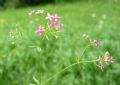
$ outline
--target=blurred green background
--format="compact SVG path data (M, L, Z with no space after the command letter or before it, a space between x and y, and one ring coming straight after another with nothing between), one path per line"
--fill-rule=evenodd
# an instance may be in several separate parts
M80 57L84 49L85 42L82 37L83 33L89 34L92 38L97 39L101 41L101 48L97 49L93 47L88 49L85 53L80 59L84 60L88 60L97 59L99 55L103 55L105 51L109 51L114 58L116 59L116 63L114 65L106 66L103 72L95 65L91 63L86 63L77 65L72 68L65 71L44 85L120 85L120 53L119 55L120 47L120 0L64 0L8 0L0 0L1 7L0 16L0 85L28 85L31 83L35 83L33 76L37 79L42 82L62 69L75 62L75 58ZM36 37L34 33L40 23L39 21L35 21L33 17L28 17L28 12L35 9L43 9L48 11L51 13L57 13L62 16L62 21L64 24L64 30L60 33L63 35L57 39L50 37L50 41L46 40L40 41L40 39ZM9 30L15 30L16 28L23 33L23 37L20 37L12 42L9 37ZM33 45L37 46L35 48L31 47Z

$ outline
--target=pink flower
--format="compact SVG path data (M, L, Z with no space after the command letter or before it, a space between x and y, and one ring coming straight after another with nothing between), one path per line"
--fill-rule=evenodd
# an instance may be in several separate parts
M104 67L104 65L103 65L101 56L99 56L98 61L99 66L102 71L103 71Z
M63 29L63 24L60 23L58 26L59 29Z
M54 19L56 22L60 20L58 19L62 18L56 14L54 15Z
M108 51L105 53L105 60L106 64L109 64L111 60L111 57Z
M62 29L63 28L63 24L61 24L59 20L61 17L56 14L54 15L50 15L50 13L48 13L46 18L44 19L48 19L50 22L49 26L51 27L49 28L56 29L57 25L59 29Z
M90 42L98 48L100 44L101 43L97 40L94 40Z
M105 60L106 64L109 64L111 60L111 57L106 56Z
M40 25L36 31L36 34L40 35L41 37L45 31L44 27L41 26Z
M110 63L114 64L115 63L115 59L110 55L108 51L105 53L105 60L106 64L110 64Z
M50 23L50 27L54 29L55 29L56 25L55 23L51 21Z
M54 15L50 15L50 14L49 12L46 18L47 19L51 21L58 22L61 17L56 14Z
M46 18L44 19L47 19L51 21L53 21L54 17L53 15L50 15L50 13L48 13Z
M114 64L115 63L115 59L110 55L108 51L105 53L105 59L103 55L103 58L99 56L98 61L99 66L102 71L103 71L104 65L103 63L110 64L110 63Z

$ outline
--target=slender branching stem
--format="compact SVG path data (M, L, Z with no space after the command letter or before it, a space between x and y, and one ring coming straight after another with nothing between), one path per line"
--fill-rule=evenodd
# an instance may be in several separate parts
M82 63L93 63L99 61L97 60L92 60L88 61L80 61L76 63L74 63L68 66L60 71L54 75L52 76L48 79L39 85L43 85L48 82L61 73L70 68L74 67L74 66L79 64Z
M93 63L98 61L99 60L94 60L84 61L80 61L78 58L78 61L68 66L57 73L49 78L45 81L40 84L41 85L43 85L51 80L55 77L68 69L73 67L81 63ZM83 51L80 57L82 57L83 56L85 52L88 47L86 47Z

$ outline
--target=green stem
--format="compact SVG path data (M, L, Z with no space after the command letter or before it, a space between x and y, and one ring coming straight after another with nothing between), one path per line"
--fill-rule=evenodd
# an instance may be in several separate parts
M79 60L79 56L78 59L78 61L77 62L70 65L60 71L53 76L52 76L48 79L39 85L43 85L51 80L56 76L65 71L65 70L70 68L78 64L88 62L96 62L98 60L85 61L80 62ZM82 57L86 50L89 46L88 44L87 48L86 46L80 57Z
M81 63L92 63L97 61L99 60L91 60L89 61L81 61L80 63L80 61L76 63L74 63L68 66L57 73L53 76L52 76L48 79L39 85L43 85L48 82L61 73L70 68Z
M85 47L80 57L81 58L89 46L89 45ZM77 57L77 62L79 62L79 57Z

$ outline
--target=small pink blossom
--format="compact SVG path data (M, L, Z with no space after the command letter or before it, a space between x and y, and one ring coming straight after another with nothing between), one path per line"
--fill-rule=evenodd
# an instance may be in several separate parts
M55 23L51 21L50 23L50 27L53 29L55 29L56 25Z
M111 57L106 56L105 60L106 64L109 64L111 60Z
M51 21L53 21L54 17L53 15L50 15L50 13L48 13L46 18L44 19L47 19Z
M50 15L50 13L48 13L46 19L48 19L48 20L56 22L60 20L58 19L62 18L56 14L54 15Z
M105 60L106 64L109 64L111 60L111 57L108 51L105 53Z
M40 35L41 37L45 31L44 27L41 26L40 25L36 31L36 34Z
M115 63L115 59L110 55L108 51L105 53L105 60L106 64L110 64L110 63L114 64Z
M103 71L104 67L104 65L103 65L101 56L99 56L98 61L99 66L102 71Z
M100 46L100 42L97 40L92 40L94 41L90 42L98 48Z
M59 20L61 17L56 14L54 15L50 15L50 13L48 13L46 18L44 18L50 21L49 27L50 25L50 28L55 29L56 29L57 26L60 30L61 29L63 28L63 24L61 24Z
M98 58L98 63L101 70L103 70L104 66L103 62L104 63L108 65L111 63L114 64L115 63L115 59L110 55L108 51L107 51L103 57L104 58L101 57ZM104 57L104 56L105 56L106 57Z
M54 15L54 19L56 22L60 20L58 19L62 18L56 14Z
M58 26L59 29L63 29L63 24L60 23Z

